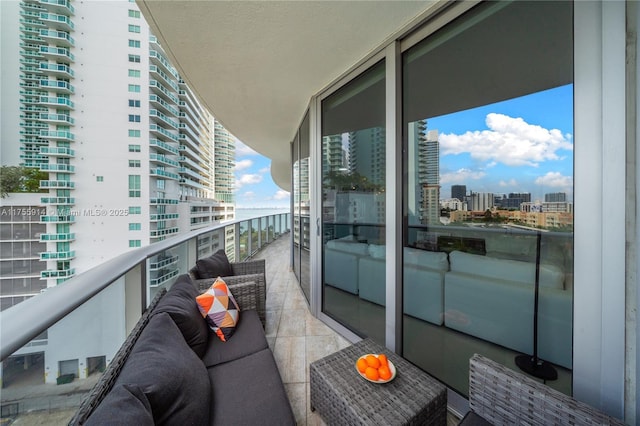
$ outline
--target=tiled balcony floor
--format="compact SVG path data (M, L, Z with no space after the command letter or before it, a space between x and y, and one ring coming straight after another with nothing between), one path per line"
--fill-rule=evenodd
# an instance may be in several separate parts
M317 413L312 413L309 408L309 375L308 366L312 362L349 345L348 341L311 315L304 295L293 272L290 268L290 240L288 234L268 246L255 257L266 259L267 298L266 303L266 333L269 344L273 352L289 397L298 425L324 425Z

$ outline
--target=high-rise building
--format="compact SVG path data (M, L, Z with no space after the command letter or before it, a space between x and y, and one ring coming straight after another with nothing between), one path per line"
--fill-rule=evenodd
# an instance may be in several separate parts
M554 193L549 193L545 194L545 202L566 202L567 200L567 194L564 192L558 192Z
M48 174L48 179L40 181L41 194L24 194L36 199L26 204L16 200L16 208L38 208L37 221L32 217L24 224L20 215L2 215L2 238L25 233L18 254L2 264L2 308L15 304L132 248L151 244L176 234L234 218L232 189L233 183L234 141L215 121L177 71L142 16L135 2L84 2L23 0L0 3L2 24L2 119L1 134L2 164L39 168ZM122 298L123 287L117 285L94 301L96 312L108 319L98 335L87 336L87 345L94 353L64 344L69 334L79 332L73 324L83 324L90 328L92 319L78 311L52 327L39 345L25 348L16 356L44 356L45 369L79 371L82 378L94 368L81 362L95 358L91 365L108 362L122 339L124 314L122 304L105 302ZM151 288L161 286L176 276L183 253L167 251L149 260L148 271ZM234 234L216 244L232 250ZM55 382L55 376L46 376L46 382ZM16 291L23 284L24 292Z
M39 219L46 227L46 249L40 256L47 264L40 276L51 286L129 249L162 240L183 230L190 230L233 217L233 169L234 141L227 132L215 121L183 80L148 27L135 2L47 2L25 0L2 3L2 112L2 163L35 167L49 173L49 179L41 181L41 188L48 190L40 199L46 211Z
M457 199L462 202L464 202L466 197L466 185L452 185L451 188L451 198L453 198Z
M385 150L385 129L380 127L375 127L349 133L349 150L348 165L349 173L353 174L357 173L361 176L366 178L369 183L384 188L385 184L386 168L384 167L386 163Z

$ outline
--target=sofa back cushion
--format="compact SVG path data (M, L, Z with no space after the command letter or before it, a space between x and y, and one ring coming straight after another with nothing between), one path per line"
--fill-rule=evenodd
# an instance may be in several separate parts
M443 252L435 252L408 247L404 247L404 265L420 266L439 271L447 271L449 268L449 263L447 257L447 253Z
M327 242L326 247L330 249L333 249L353 254L362 255L368 255L368 244L349 241L339 240L331 240Z
M196 299L199 293L188 275L185 274L178 277L167 293L160 301L153 314L168 313L180 330L186 342L199 357L203 356L207 348L209 334L208 327L197 306Z
M203 279L229 276L233 275L232 267L227 257L224 249L220 249L211 256L197 260L195 266L191 271L194 275L196 279Z
M143 331L124 365L114 386L123 385L139 388L144 394L151 408L155 425L170 424L209 424L209 412L206 408L210 402L211 390L206 368L200 359L186 343L180 331L167 312L153 316Z
M93 426L114 425L119 424L123 425L154 426L154 421L151 406L145 394L138 386L132 385L117 385L107 394L105 398L87 420L84 424L86 426Z
M536 267L535 262L525 262L471 254L458 251L454 251L449 254L450 266L452 272L460 272L464 273L509 281L525 285L533 285L535 282L535 271ZM540 266L540 276L539 283L541 287L555 288L560 289L564 289L564 275L561 269L554 265L544 264Z

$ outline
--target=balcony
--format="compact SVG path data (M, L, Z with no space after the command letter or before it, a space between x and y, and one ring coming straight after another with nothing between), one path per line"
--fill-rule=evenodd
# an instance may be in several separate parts
M42 165L40 169L42 171L55 172L59 172L74 173L75 171L75 166L67 164L62 164L48 163L50 164Z
M158 163L163 164L174 167L178 167L180 165L178 161L175 160L165 156L161 154L157 154L151 153L150 156L150 162L153 163Z
M180 178L179 174L168 172L167 171L157 168L153 168L149 170L150 175L153 176L157 176L171 179L175 180L179 180Z
M71 181L59 180L41 180L39 188L44 189L71 189L75 188L75 182Z
M40 30L39 36L45 41L51 44L63 47L71 47L75 45L75 41L68 33L64 31L48 30Z
M42 56L55 61L59 60L71 62L75 62L75 56L66 48L57 47L51 46L40 46L39 51Z
M68 65L51 63L45 62L41 62L39 65L40 70L49 75L52 75L61 78L74 78L74 73L72 69Z
M73 15L76 11L69 0L39 0L39 3L47 10L57 13L66 14L64 13Z
M39 104L49 106L54 108L63 109L71 109L71 110L75 108L74 102L67 98L61 97L54 97L42 96L39 100Z
M45 204L54 205L70 205L75 204L75 198L71 197L41 197L41 203Z
M40 237L40 241L42 242L53 241L66 242L75 240L75 233L55 233L53 234L41 234Z
M171 227L171 228L152 230L150 232L150 236L153 238L163 237L171 235L178 233L179 229L178 227Z
M149 127L151 133L158 137L163 137L163 136L171 140L172 141L177 142L178 140L178 136L159 126L155 124L150 124Z
M46 139L53 140L71 142L75 141L75 136L72 132L59 130L41 130L39 136Z
M176 219L180 218L178 213L167 213L165 214L151 214L150 217L150 221L155 222L159 221Z
M64 31L73 31L75 27L74 23L71 20L68 16L51 13L42 12L40 14L40 18L48 27Z
M56 125L75 125L75 120L68 115L64 114L59 114L42 113L40 116L40 120L49 123Z
M89 374L90 366L78 372L82 376L67 384L56 385L59 363L49 375L33 373L44 367L44 360L33 355L44 350L46 359L47 351L57 344L79 350L84 360L104 354L105 349L92 344L96 337L94 331L110 329L113 311L123 315L117 321L124 321L124 307L135 323L140 314L141 296L148 302L161 287L169 287L176 276L184 274L196 259L195 251L185 250L189 245L206 256L218 249L227 246L227 236L236 234L235 245L230 244L231 258L249 257L266 259L266 276L268 288L266 333L286 386L290 388L292 401L304 401L296 412L298 424L307 424L306 365L314 359L346 346L348 342L311 316L293 273L289 271L289 242L288 215L283 215L266 240L257 233L245 233L251 221L244 221L211 227L130 251L75 276L73 268L60 271L51 269L42 272L42 276L48 278L69 278L67 281L0 313L2 328L2 359L8 366L11 361L33 358L34 364L21 362L16 374L31 374L41 383L21 386L22 378L13 376L15 370L4 368L3 373L2 405L6 408L15 406L14 419L26 416L33 422L41 417L43 423L54 425L67 423L75 411L74 403L60 407L61 401L78 401L95 384L99 373ZM118 349L130 330L129 326L109 338L109 351ZM45 347L33 346L34 338L49 330ZM44 260L63 260L55 253L50 253ZM122 302L112 304L113 296ZM24 364L33 368L25 373ZM59 332L66 337L57 341ZM123 292L126 287L132 290Z
M40 222L43 223L71 223L75 222L75 216L71 215L49 215L47 216L41 216L40 218Z
M40 81L40 88L48 91L52 91L58 93L68 94L69 95L75 93L75 87L68 82L57 80L52 80L44 79Z
M40 260L46 261L47 260L70 260L74 258L75 258L75 251L64 251L60 252L44 252L40 253Z
M179 150L175 147L166 142L161 141L157 139L150 139L149 142L150 146L152 146L163 152L171 154L178 154Z

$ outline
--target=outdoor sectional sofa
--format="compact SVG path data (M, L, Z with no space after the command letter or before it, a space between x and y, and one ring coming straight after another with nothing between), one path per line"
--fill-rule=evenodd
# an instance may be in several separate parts
M295 419L271 350L268 346L263 327L264 311L259 314L258 295L265 295L264 289L257 290L255 281L245 281L228 285L240 308L240 317L234 333L225 343L212 331L199 311L195 299L200 293L187 274L178 277L168 292L162 289L145 312L97 384L82 404L70 424L102 425L106 424L167 425L217 425L240 424L263 425L295 425Z
M500 345L515 351L530 354L533 350L533 321L535 270L535 250L514 236L487 236L487 254L474 254L455 250L449 253L404 247L404 290L403 307L404 313L432 324L439 325ZM542 262L540 266L539 293L538 351L541 358L567 368L572 368L571 340L572 336L572 296L563 254L543 245ZM329 241L325 247L325 280L327 284L356 295L361 299L385 306L385 246L355 241L349 238Z

